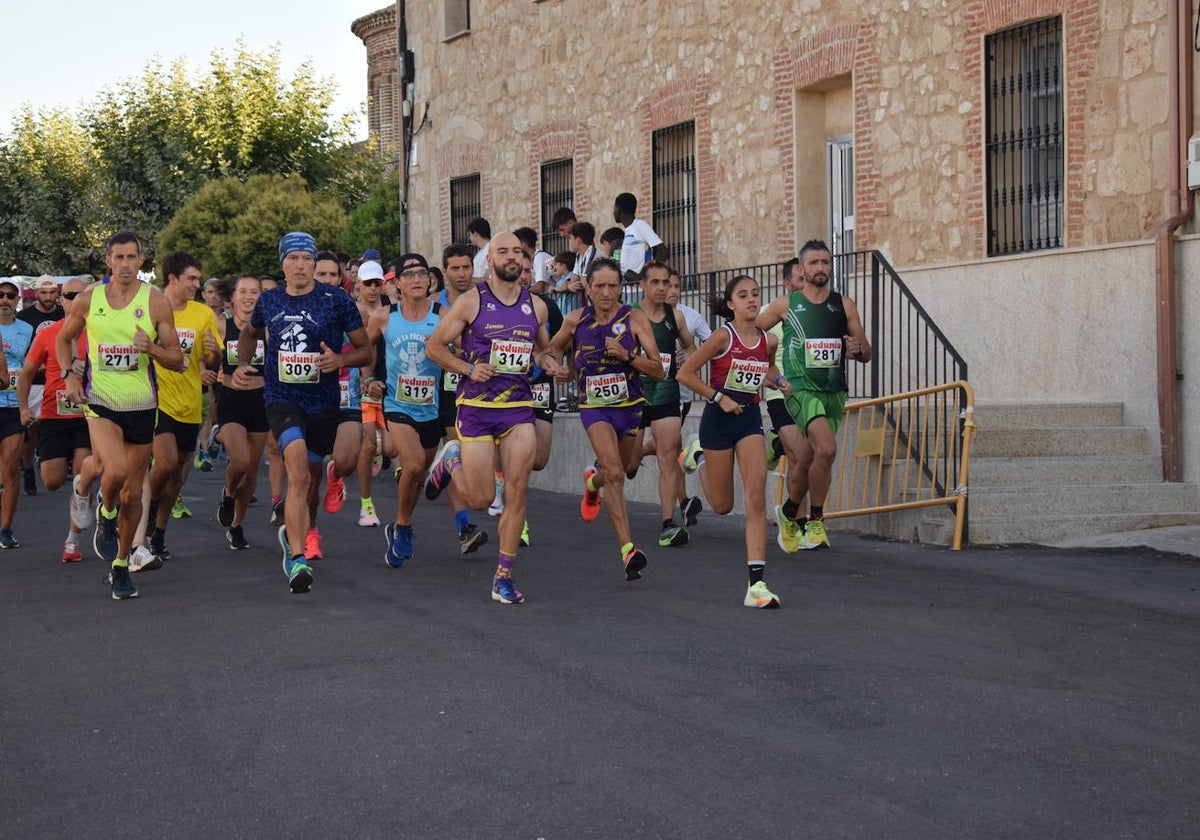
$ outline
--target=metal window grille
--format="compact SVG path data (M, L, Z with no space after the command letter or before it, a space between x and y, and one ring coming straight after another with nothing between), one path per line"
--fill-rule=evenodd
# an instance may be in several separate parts
M450 180L451 241L455 243L468 243L467 227L473 219L482 215L481 198L481 176L478 173Z
M565 159L543 164L540 169L541 249L553 255L568 249L568 241L555 230L550 228L550 222L555 212L563 206L574 210L574 173L573 160Z
M689 121L654 131L652 141L653 189L652 200L653 204L652 227L668 248L668 261L682 276L698 272L697 210L697 182L694 122Z
M1061 247L1063 226L1064 130L1062 75L1062 18L1056 17L1029 23L986 37L987 72L986 132L988 212L988 256L996 256Z
M470 5L469 0L444 0L444 18L445 28L444 37L449 38L455 35L470 31Z

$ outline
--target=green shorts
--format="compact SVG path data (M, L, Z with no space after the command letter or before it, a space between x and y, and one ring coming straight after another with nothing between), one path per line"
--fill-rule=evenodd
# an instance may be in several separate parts
M806 436L808 425L818 417L826 418L833 434L837 434L844 415L844 408L847 394L843 391L834 392L803 390L794 392L785 398L785 405L789 413Z

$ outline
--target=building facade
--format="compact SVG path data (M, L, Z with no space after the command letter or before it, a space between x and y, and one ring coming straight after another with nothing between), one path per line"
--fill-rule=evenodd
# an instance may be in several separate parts
M352 32L364 42L367 54L368 128L372 138L376 141L379 153L392 156L400 146L400 115L399 104L402 100L397 62L397 10L395 6L388 6L357 19L351 25Z
M430 103L428 122L414 139L409 196L411 243L429 254L456 240L472 216L483 215L499 230L529 224L545 236L552 209L566 204L601 230L610 225L613 197L626 190L639 196L639 216L652 222L685 273L786 260L809 237L826 238L837 252L877 248L893 264L970 364L973 384L984 402L1121 400L1129 421L1156 428L1154 234L1173 210L1169 77L1176 50L1167 35L1170 0L802 0L760 3L543 0L412 0L406 3L409 44L415 54L415 101ZM1200 393L1190 385L1200 370L1183 334L1180 358L1186 478L1200 479L1200 421ZM1192 287L1200 257L1190 221L1180 232L1180 313L1200 312L1200 295Z

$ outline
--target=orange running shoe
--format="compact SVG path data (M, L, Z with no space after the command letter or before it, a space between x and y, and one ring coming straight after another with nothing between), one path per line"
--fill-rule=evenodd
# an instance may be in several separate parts
M590 490L588 480L598 472L594 467L590 466L584 472L584 495L580 505L581 515L584 521L592 521L596 519L601 507L601 498L599 490Z

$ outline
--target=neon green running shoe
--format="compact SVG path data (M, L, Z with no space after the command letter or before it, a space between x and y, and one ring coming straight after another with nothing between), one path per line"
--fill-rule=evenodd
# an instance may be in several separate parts
M784 552L790 554L797 553L801 548L801 543L804 531L802 524L786 516L782 509L782 505L777 505L774 512L776 522L778 526L777 543Z
M192 518L192 513L188 507L183 503L181 497L177 497L171 511L171 515L173 519Z

